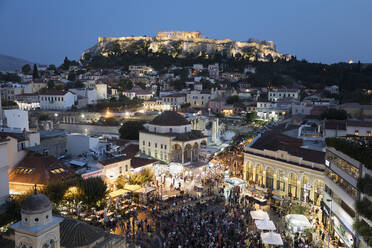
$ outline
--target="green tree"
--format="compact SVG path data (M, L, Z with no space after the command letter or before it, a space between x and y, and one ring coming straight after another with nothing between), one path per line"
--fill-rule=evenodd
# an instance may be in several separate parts
M24 64L26 65L22 66L21 70L23 74L31 74L31 72L32 70L30 65L28 64Z
M107 192L107 184L99 177L93 177L95 178L81 179L80 178L79 186L81 189L84 195L83 196L84 202L90 205L95 205L100 201L104 200Z
M131 80L127 79L122 79L120 80L118 85L121 90L131 90L133 88L133 84Z
M34 64L33 71L33 79L38 79L39 78L39 74L38 69L36 64Z
M247 122L251 122L257 120L258 116L257 117L257 112L249 112L251 113L247 113L245 117Z
M226 103L228 104L232 104L240 102L240 99L238 95L232 95L234 96L230 96L226 99Z
M144 126L143 128L144 122L138 121L127 121L129 122L125 122L119 130L119 132L121 136L122 139L138 140L139 138L139 131L144 130Z
M60 66L63 70L68 70L71 64L71 61L66 57L65 56L63 64Z
M68 78L66 78L70 81L75 81L76 77L75 73L72 71L70 71L68 75Z
M57 71L57 69L55 65L54 64L50 64L47 69L50 70Z
M48 80L47 85L49 86L47 87L51 89L55 87L55 84L53 80Z
M321 119L336 120L346 120L347 118L347 112L345 110L339 109L341 110L337 109L330 108L321 115Z

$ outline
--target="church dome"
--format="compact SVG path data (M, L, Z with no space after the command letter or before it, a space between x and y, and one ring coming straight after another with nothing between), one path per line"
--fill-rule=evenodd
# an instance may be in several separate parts
M165 111L153 119L150 123L151 124L161 126L176 126L189 125L190 123L187 119L180 114L174 111Z
M30 215L34 214L38 214L46 212L52 209L52 205L49 199L43 194L32 194L25 199L22 205L21 213L25 214L29 214Z

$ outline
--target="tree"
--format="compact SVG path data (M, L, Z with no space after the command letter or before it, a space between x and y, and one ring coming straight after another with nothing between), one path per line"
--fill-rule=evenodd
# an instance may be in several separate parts
M57 71L57 69L55 65L54 64L50 64L47 69L50 70Z
M133 84L131 80L127 79L122 79L120 80L118 85L121 90L131 90L133 88Z
M240 102L240 99L238 95L232 95L234 96L230 96L226 99L226 103L228 104L232 104Z
M84 194L83 195L84 202L90 205L96 205L99 201L104 200L107 192L107 185L103 180L102 178L98 177L94 177L92 178L84 179L80 179L79 182L79 186Z
M24 64L26 65L22 66L21 70L23 74L31 74L31 66L28 64Z
M336 120L346 120L347 118L347 114L345 110L339 109L341 110L330 108L332 109L329 109L323 113L322 112L321 119Z
M70 71L68 75L68 78L66 78L70 81L75 81L76 77L75 73L72 71Z
M38 69L36 64L34 64L33 71L33 79L38 79L39 78L39 74Z
M68 70L70 66L71 62L66 56L64 59L63 65L62 63L61 68L64 70Z
M122 139L138 140L139 138L139 131L144 130L144 126L143 128L144 122L136 121L127 121L129 122L125 122L119 130L119 132L121 136Z
M246 116L246 120L247 122L251 122L257 120L258 116L257 117L257 112L249 112L251 113L247 113Z
M51 89L55 87L55 84L53 80L48 80L47 84L48 88L50 88Z

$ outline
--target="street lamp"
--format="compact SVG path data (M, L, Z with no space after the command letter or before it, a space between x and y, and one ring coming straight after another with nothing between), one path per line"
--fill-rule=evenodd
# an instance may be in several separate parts
M330 248L330 235L332 228L332 199L328 199L325 201L330 202L330 226L328 234L328 248Z

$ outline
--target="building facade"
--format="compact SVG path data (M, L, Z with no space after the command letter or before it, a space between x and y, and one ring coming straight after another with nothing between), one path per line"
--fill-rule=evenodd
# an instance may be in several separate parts
M245 180L268 188L272 190L274 195L285 196L291 197L302 201L311 202L320 206L322 192L324 188L323 179L324 175L324 153L312 150L301 148L301 144L300 140L282 135L271 133L257 136L245 149L244 156L244 167L243 174ZM287 147L280 145L285 143L289 145Z
M148 124L146 126L144 131L140 131L139 138L139 148L141 153L150 157L166 162L175 162L183 164L191 163L200 161L199 155L201 149L207 145L207 139L200 131L192 130L191 127L191 123L178 113L173 111L165 111Z
M40 96L40 108L43 110L67 110L71 109L77 99L77 96L70 92L62 91L48 91L50 92L41 93Z

